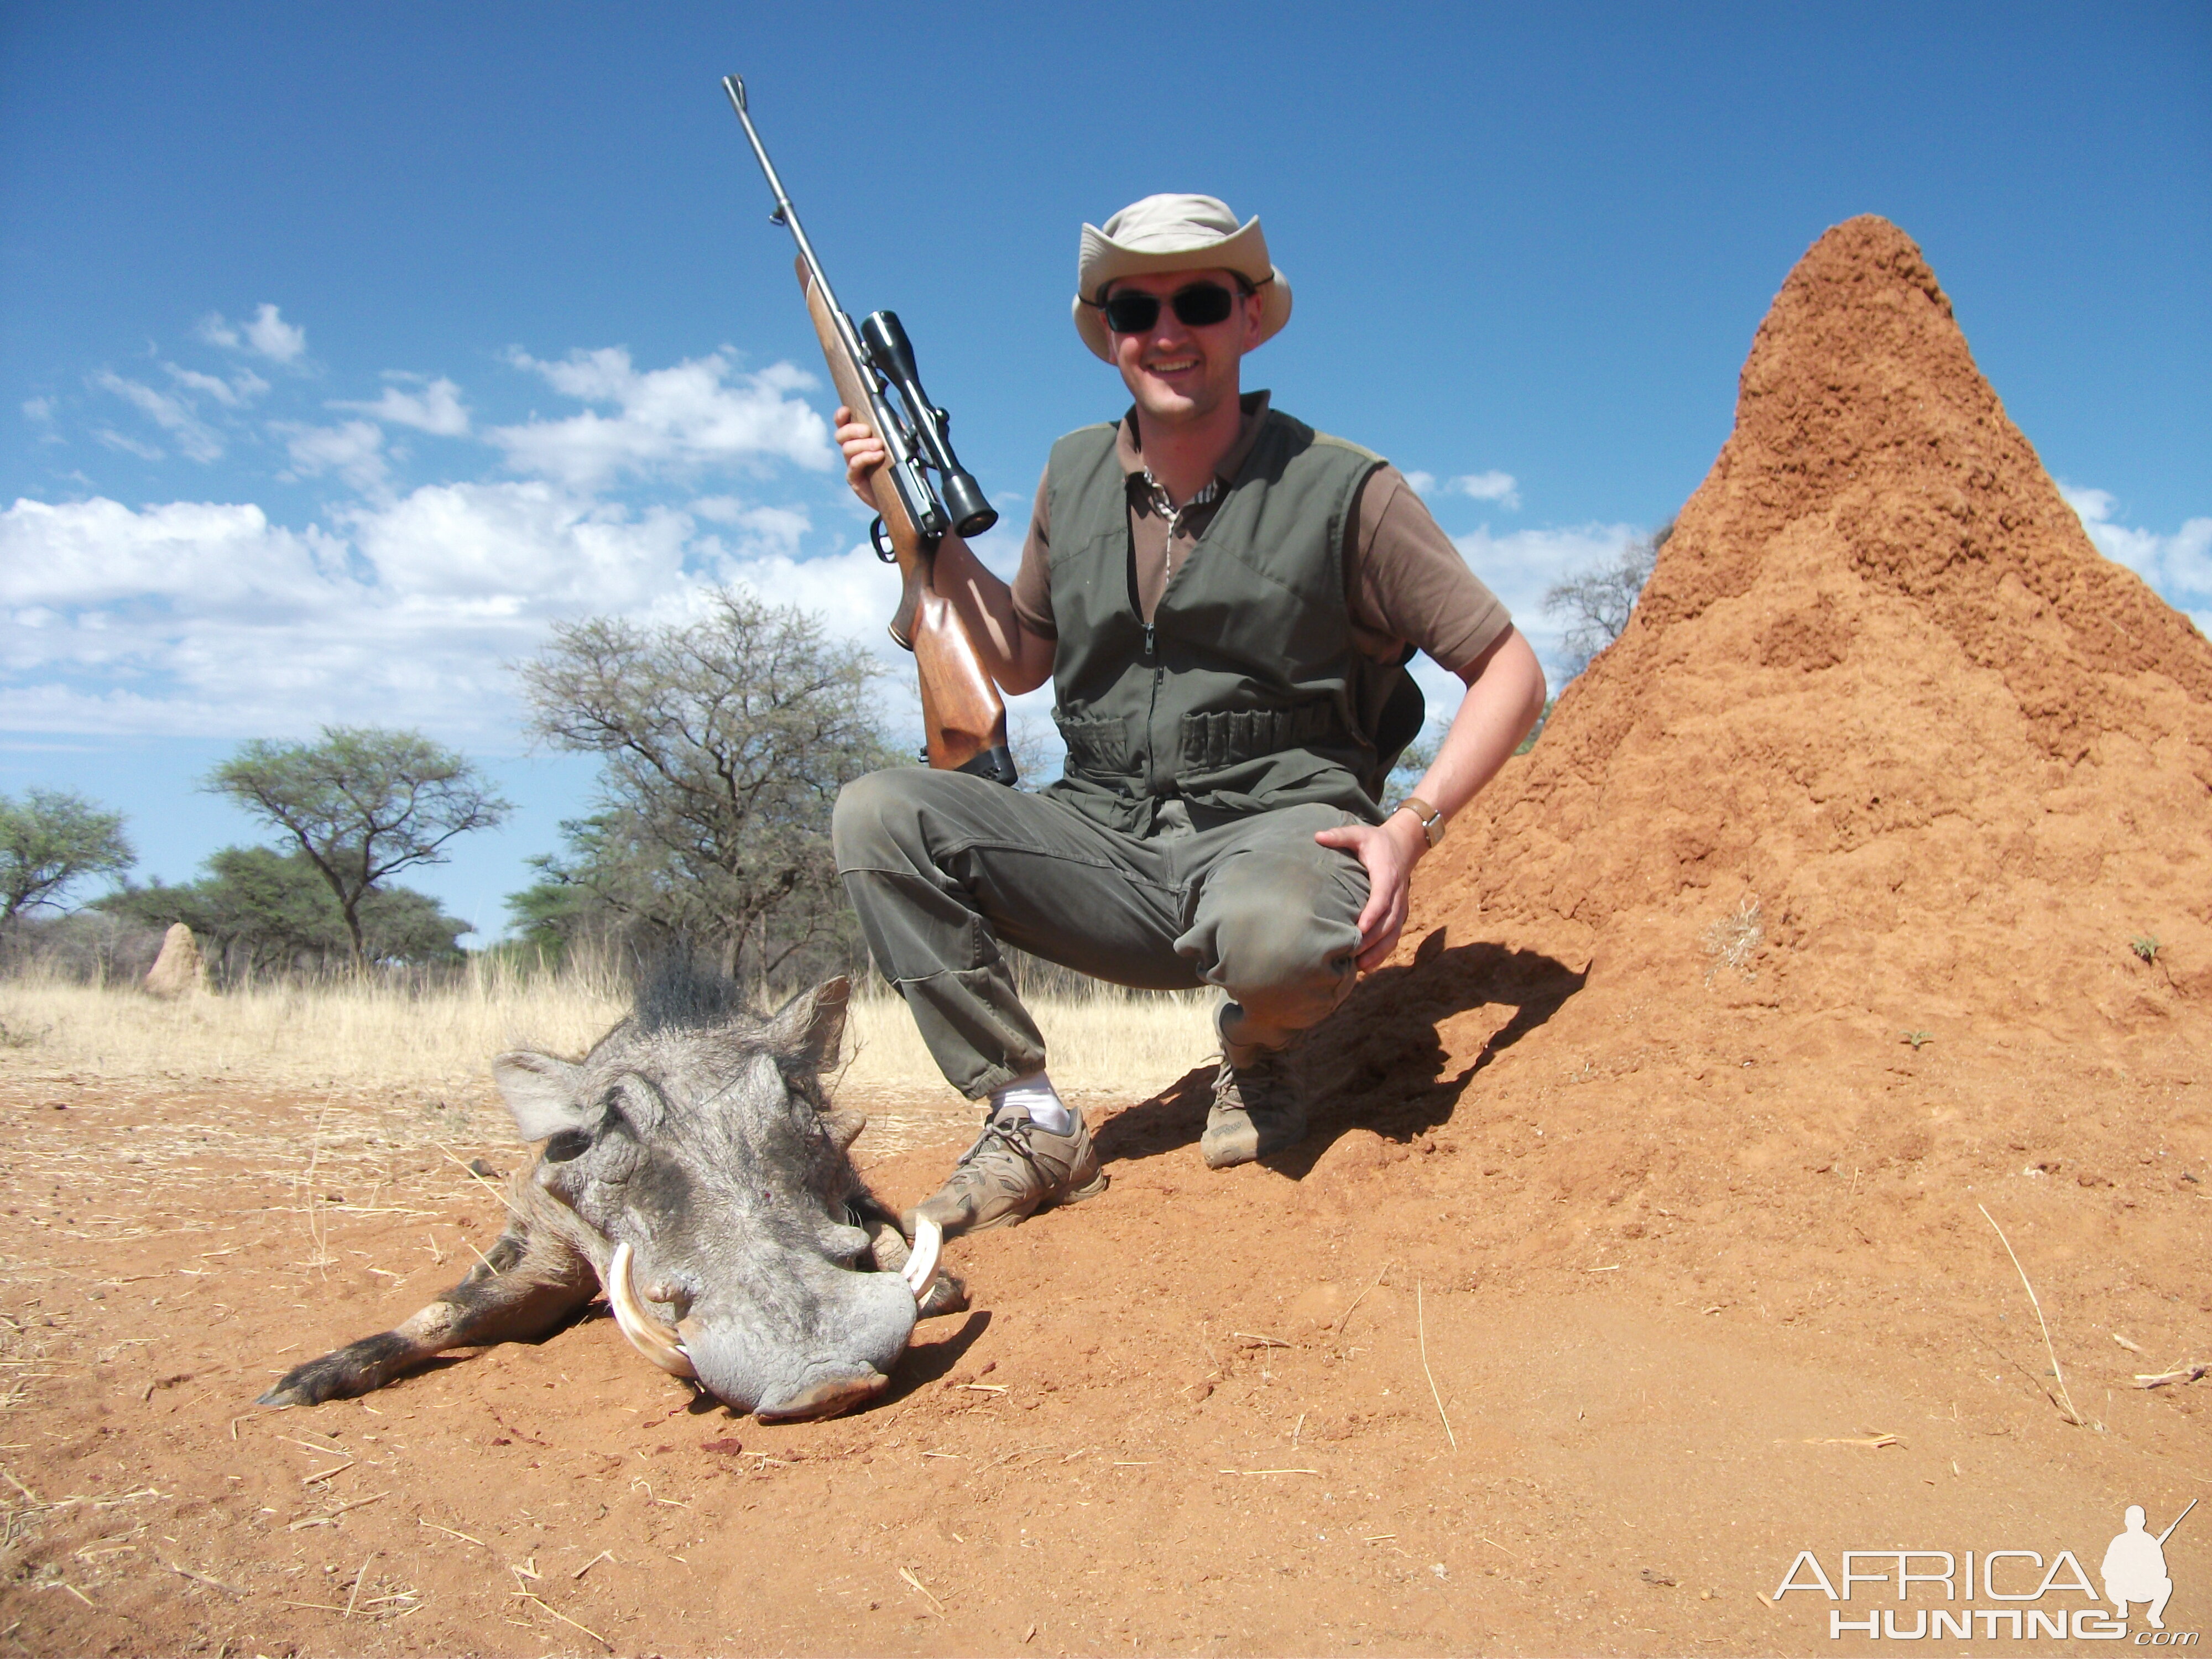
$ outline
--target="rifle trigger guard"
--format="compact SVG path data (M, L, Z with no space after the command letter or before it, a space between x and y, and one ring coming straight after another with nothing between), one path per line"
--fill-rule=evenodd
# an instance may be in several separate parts
M898 556L895 546L888 538L884 519L879 514L872 522L869 532L872 546L879 560L888 564L896 562Z

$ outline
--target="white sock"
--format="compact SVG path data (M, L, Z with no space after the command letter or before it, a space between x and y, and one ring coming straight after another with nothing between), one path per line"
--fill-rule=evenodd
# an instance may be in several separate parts
M1060 1100L1046 1071L1040 1071L994 1091L989 1099L994 1117L1005 1108L1016 1107L1026 1112L1030 1120L1050 1134L1065 1135L1073 1130L1074 1121L1070 1109Z

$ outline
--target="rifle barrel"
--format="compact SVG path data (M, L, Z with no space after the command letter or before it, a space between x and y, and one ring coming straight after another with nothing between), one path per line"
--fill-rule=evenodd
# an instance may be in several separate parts
M742 78L733 74L724 76L722 83L778 204L775 218L791 231L813 283L823 295L837 323L840 334L856 362L865 363L870 361L848 316L839 302L761 139L750 119Z
M886 448L889 476L904 514L933 552L948 520L925 475L912 432L891 408L884 395L884 378L874 356L837 298L750 116L742 78L733 74L723 76L723 86L777 202L775 222L783 223L794 237L809 283L823 298L840 345L866 392L870 421ZM927 418L916 410L917 420Z
M2158 1541L2161 1546L2197 1504L2197 1499L2193 1498L2176 1519L2166 1530L2158 1536Z

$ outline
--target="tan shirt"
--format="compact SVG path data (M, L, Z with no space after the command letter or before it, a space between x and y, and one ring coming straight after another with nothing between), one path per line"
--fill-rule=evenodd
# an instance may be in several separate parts
M1504 605L1471 570L1398 469L1386 464L1368 477L1345 532L1346 601L1357 643L1374 660L1391 660L1413 644L1453 673L1462 673L1507 631L1511 620ZM1221 500L1183 510L1173 532L1147 484L1133 407L1117 425L1117 453L1127 479L1132 547L1142 618L1151 622L1170 575L1194 552ZM1051 608L1048 491L1042 479L1012 593L1015 612L1025 628L1044 637L1058 637ZM1224 494L1248 456L1268 407L1268 392L1244 394L1239 435L1218 468Z

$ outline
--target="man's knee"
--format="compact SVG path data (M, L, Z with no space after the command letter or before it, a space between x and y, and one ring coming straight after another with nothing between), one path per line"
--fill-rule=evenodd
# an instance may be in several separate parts
M1273 992L1295 993L1340 977L1356 932L1332 927L1306 911L1279 901L1241 907L1224 916L1218 931L1221 980L1242 1000Z
M1207 895L1213 970L1206 976L1221 986L1251 1015L1267 1024L1297 1029L1321 1019L1340 1001L1356 974L1357 916L1364 898L1364 872L1342 855L1316 847L1315 854L1254 854L1237 860L1234 872L1224 871Z
M842 786L834 805L831 828L834 855L840 872L858 868L879 868L907 862L901 848L910 845L920 806L909 780L927 774L921 768L900 768L866 775Z

